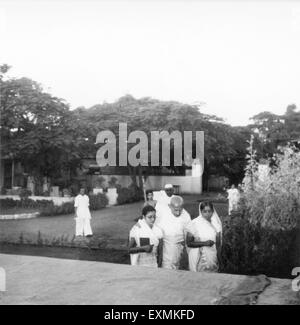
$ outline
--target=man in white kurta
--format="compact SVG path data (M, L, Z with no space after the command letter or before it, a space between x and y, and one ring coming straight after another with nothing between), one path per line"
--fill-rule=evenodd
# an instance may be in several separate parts
M189 213L183 209L183 199L179 196L173 196L170 203L168 207L161 211L160 217L156 221L156 225L162 230L163 234L163 258L162 267L169 269L179 269L181 259L185 243L185 229L187 225L191 220Z
M174 189L172 184L166 184L163 190L160 191L156 198L157 202L156 207L155 206L156 210L157 223L161 216L165 214L165 210L169 211L169 205L171 201L171 199L174 197L173 192L174 194Z
M85 192L84 188L80 189L80 193L76 196L74 204L76 217L75 219L76 221L76 236L92 236L92 231L90 223L91 217L90 211L89 208L89 198L85 193Z

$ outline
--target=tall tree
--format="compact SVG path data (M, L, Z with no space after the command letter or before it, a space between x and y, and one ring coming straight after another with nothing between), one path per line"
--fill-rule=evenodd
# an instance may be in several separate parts
M46 93L38 83L27 78L21 78L17 79L5 77L9 68L6 64L0 67L0 108L1 120L0 124L1 148L1 157L5 157L21 161L26 168L40 180L44 176L56 176L74 162L74 159L79 159L78 150L74 150L84 139L78 142L78 126L82 124L75 119L67 104L63 100Z

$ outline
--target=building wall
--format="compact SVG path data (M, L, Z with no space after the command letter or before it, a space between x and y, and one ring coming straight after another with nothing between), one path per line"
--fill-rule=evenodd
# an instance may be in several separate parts
M148 189L159 190L163 188L165 184L169 183L180 186L180 194L202 194L202 177L184 176L148 176L146 183L146 188ZM111 177L116 177L118 180L118 184L124 187L128 187L132 182L131 177L127 175L102 175L100 176L106 179L105 186L108 186L107 182L109 181ZM93 175L93 180L97 179L98 175ZM138 183L138 176L137 181Z

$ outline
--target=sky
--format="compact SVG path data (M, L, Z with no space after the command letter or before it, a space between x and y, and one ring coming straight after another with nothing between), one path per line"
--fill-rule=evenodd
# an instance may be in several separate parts
M283 115L287 106L293 103L300 107L300 1L293 0L283 1L278 0L248 1L155 0L93 1L67 0L56 1L0 0L0 64L6 63L12 66L9 74L12 78L25 76L41 83L46 91L67 101L72 109L81 106L89 107L104 102L112 102L129 93L137 98L151 97L163 100L173 100L189 104L202 103L202 112L219 116L232 125L246 125L250 123L249 118L258 113L266 110Z

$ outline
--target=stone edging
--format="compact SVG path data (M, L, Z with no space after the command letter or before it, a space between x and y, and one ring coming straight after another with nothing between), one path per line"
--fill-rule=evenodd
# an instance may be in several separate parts
M27 219L36 218L39 214L39 212L35 212L31 213L28 213L16 214L0 215L0 220L12 220Z

